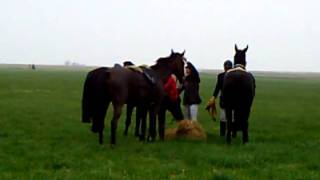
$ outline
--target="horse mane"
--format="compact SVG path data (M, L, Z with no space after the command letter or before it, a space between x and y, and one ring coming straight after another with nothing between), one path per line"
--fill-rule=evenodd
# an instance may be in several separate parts
M155 64L151 66L152 70L154 67L155 69L157 68L164 67L170 63L171 61L172 63L172 56L167 56L169 57L162 57L156 60L156 64Z

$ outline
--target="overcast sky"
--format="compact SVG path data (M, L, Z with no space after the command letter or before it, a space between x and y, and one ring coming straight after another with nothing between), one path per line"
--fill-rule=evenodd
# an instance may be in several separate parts
M309 71L320 72L320 53L319 49L320 39L320 2L313 0L298 1L292 0L0 0L0 63L8 63L63 64L67 60L89 65L110 66L115 63L130 59L137 64L153 64L158 57L169 55L171 48L177 51L186 50L186 58L199 68L221 69L224 60L233 58L234 52L234 44L237 43L239 48L244 48L248 43L249 49L247 53L248 69L253 70L284 71Z

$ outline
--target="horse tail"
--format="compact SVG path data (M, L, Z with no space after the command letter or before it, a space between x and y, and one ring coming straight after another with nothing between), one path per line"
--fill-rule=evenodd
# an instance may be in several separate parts
M95 116L97 110L95 109L100 109L103 108L99 106L103 106L101 102L105 99L106 94L105 87L105 78L107 78L107 73L106 73L109 68L105 67L101 67L96 69L89 72L84 83L82 101L82 122L87 123L89 123L91 119Z
M89 72L84 83L82 99L82 122L85 123L90 123L90 119L92 118L93 114L93 92L94 94L93 90L92 77L92 73L94 71Z

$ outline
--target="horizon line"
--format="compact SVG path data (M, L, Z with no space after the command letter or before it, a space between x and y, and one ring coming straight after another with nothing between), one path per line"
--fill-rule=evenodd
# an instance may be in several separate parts
M26 66L34 64L40 66L49 66L68 67L79 68L84 67L88 68L103 67L107 67L109 66L98 65L94 65L78 64L74 65L56 64L45 64L39 63L41 64L36 63L32 63L28 64L24 63L0 63L0 68L2 64L3 65L7 65L12 66L18 65L19 66L24 65ZM312 74L320 74L320 71L297 71L291 70L293 71L287 70L265 70L253 69L255 70L250 70L250 72L267 73L296 73L303 74L307 73ZM200 72L211 71L223 71L223 69L207 68L198 68Z

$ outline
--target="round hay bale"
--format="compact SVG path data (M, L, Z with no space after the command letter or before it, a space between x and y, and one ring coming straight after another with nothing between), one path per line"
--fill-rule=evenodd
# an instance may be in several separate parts
M204 130L198 122L190 120L183 120L179 122L178 123L178 128L171 129L167 129L166 132L165 138L168 139L180 138L184 139L197 140L202 140L207 138L206 134Z
M165 132L165 139L169 140L170 139L175 139L176 138L176 134L177 128L174 128L170 129L166 129Z

